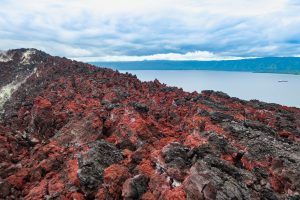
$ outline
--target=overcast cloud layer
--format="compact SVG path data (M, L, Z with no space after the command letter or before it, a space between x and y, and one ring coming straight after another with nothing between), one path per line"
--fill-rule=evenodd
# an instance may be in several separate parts
M101 0L0 0L0 50L24 47L31 47L43 50L51 54L90 61L101 60L135 60L152 59L203 60L236 59L247 57L285 56L300 56L300 1L294 0L178 0Z

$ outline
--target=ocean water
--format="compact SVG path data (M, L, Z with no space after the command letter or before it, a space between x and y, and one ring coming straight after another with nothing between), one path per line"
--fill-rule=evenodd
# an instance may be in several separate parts
M270 103L276 103L288 106L291 106L300 108L300 75L278 74L262 73L240 72L213 71L195 70L122 70L119 72L128 72L137 75L138 78L143 81L149 81L157 79L162 83L164 83L170 86L176 86L190 92L196 91L200 92L203 90L212 90L224 92L233 97L237 97L241 99L248 100L255 99ZM278 82L280 81L288 81L286 82Z

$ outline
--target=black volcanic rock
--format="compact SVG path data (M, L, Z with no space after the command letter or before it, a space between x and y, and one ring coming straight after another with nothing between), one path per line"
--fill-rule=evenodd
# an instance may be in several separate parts
M96 141L91 144L91 149L85 154L80 156L78 160L79 169L78 174L79 179L81 185L86 192L97 189L98 186L103 182L102 179L104 169L111 165L120 161L123 159L121 152L115 147L102 140Z

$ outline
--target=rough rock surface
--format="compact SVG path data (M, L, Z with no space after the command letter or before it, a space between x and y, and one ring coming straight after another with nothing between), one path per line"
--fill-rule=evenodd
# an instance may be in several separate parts
M189 93L174 87L168 87L156 80L152 82L141 82L135 76L66 59L52 56L34 49L20 49L7 51L0 61L0 92L5 91L5 95L0 96L1 108L0 113L0 199L75 199L79 200L88 199L174 199L286 199L293 200L300 199L300 110L275 104L269 104L257 101L245 101L231 97L221 92L208 91ZM12 85L18 86L7 90Z

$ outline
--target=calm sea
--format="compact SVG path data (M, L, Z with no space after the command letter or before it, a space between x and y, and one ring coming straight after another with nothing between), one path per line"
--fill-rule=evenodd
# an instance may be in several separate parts
M148 81L158 79L161 83L165 83L170 86L176 86L182 88L186 91L194 92L195 91L200 92L203 90L211 90L222 91L233 97L237 97L246 100L256 99L271 103L276 103L284 105L297 107L300 108L300 75L276 74L262 73L240 72L209 71L197 70L131 70L123 70L119 72L128 72L137 75L138 78L143 81ZM281 81L288 81L286 82L279 82Z

